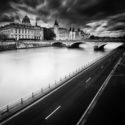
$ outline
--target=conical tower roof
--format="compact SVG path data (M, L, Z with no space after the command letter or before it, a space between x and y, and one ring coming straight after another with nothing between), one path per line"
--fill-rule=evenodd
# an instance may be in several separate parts
M70 26L69 31L72 31L72 28Z
M80 29L80 28L78 28L78 32L82 31Z
M54 26L59 26L58 22L59 21L55 20Z
M35 25L36 27L37 25L37 18L36 18L35 22L36 20Z
M28 16L25 16L22 21L22 23L29 24L30 24L30 20Z

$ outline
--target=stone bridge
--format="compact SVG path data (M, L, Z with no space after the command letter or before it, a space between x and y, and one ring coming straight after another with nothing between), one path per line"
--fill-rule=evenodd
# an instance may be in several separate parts
M17 48L25 48L23 47L27 48L32 47L37 45L37 44L41 46L45 45L52 46L62 47L75 48L79 48L79 45L82 44L86 44L90 45L94 47L94 49L100 49L104 48L104 47L107 43L100 41L102 42L90 42L82 40L55 40L57 41L53 40L51 41L21 41L17 43Z
M54 46L63 47L74 48L78 48L80 44L85 44L87 42L83 41L77 41L79 40L75 41L71 41L67 40L68 41L51 41L51 45Z
M95 42L94 49L95 50L103 50L105 45L108 43L105 42Z
M78 48L80 44L87 44L89 43L85 41L76 40L72 41L67 41L69 40L65 41L51 41L51 45L54 46L63 47L74 48ZM103 47L108 43L104 42L90 42L89 44L93 44L94 48L97 47L99 49L105 48Z

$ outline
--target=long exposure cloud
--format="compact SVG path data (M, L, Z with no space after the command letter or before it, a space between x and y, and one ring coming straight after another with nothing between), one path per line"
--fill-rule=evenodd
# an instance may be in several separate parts
M125 1L123 0L1 0L0 3L0 22L2 23L6 22L21 21L21 20L25 15L29 15L31 19L32 23L36 17L42 26L42 24L47 24L51 23L57 18L62 24L66 24L70 26L70 24L72 24L76 26L79 26L86 30L86 32L88 32L95 35L102 36L110 35L111 36L120 36L124 35L125 27Z

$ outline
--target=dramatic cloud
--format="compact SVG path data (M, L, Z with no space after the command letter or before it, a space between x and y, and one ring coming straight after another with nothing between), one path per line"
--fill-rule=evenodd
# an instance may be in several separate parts
M31 22L34 24L36 17L40 25L52 25L56 17L59 20L62 25L66 25L70 26L72 24L75 26L79 26L83 28L88 32L95 35L104 36L108 35L112 36L114 35L115 36L124 35L125 27L125 0L1 0L0 3L0 22L4 22L21 21L24 16L27 15L31 18Z

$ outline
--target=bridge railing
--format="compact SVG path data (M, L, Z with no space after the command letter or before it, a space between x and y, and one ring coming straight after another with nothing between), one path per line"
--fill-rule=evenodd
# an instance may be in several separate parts
M42 88L39 90L35 92L32 92L31 94L21 98L15 101L10 104L7 105L0 108L0 122L11 116L19 111L22 111L20 110L24 109L29 106L32 106L33 103L38 101L43 97L53 90L59 87L65 83L69 80L74 77L78 74L86 69L86 68L95 63L102 58L106 57L104 56L98 58L94 60L93 60L85 65L81 67L78 69L77 69L73 72L67 75L62 79L61 79L53 84L47 84L49 85L45 87L47 88Z

